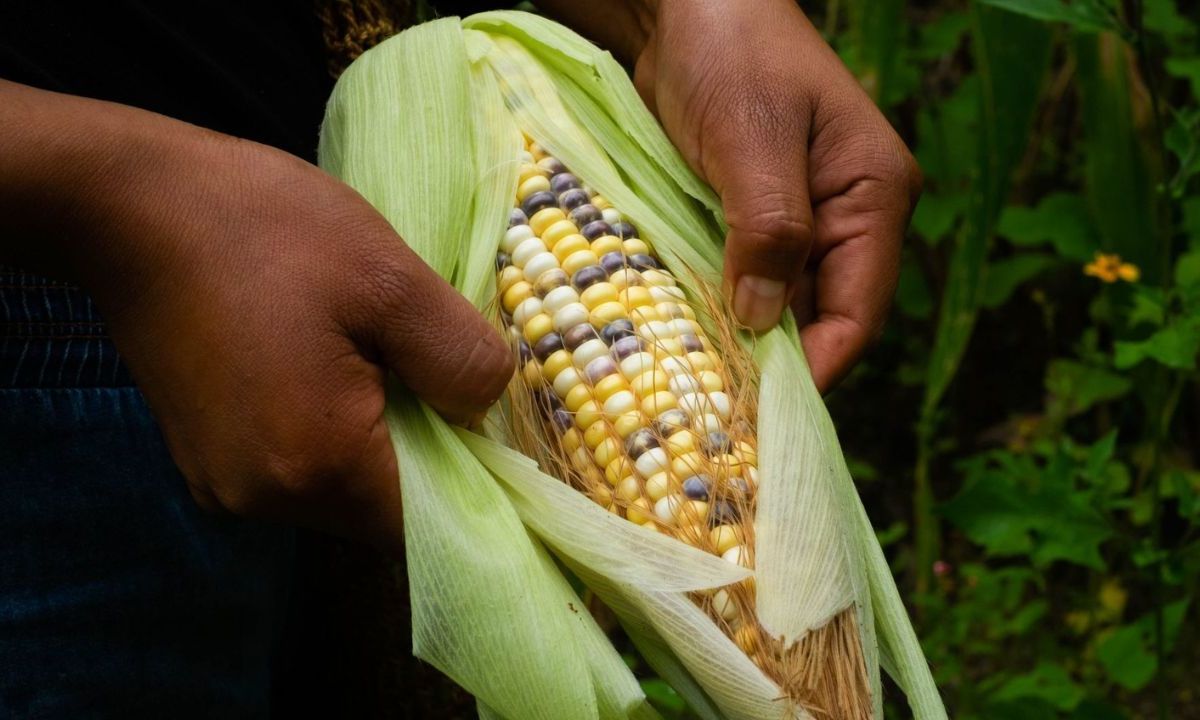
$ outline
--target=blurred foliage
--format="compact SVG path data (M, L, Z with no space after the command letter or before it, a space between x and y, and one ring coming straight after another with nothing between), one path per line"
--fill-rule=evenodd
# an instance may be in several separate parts
M912 148L926 175L925 193L913 219L892 321L878 347L829 399L844 445L858 469L862 493L907 596L951 714L957 718L1200 718L1200 696L1190 672L1200 660L1194 600L1200 572L1200 205L1200 8L1183 0L1003 0L951 1L830 0L802 4ZM893 692L888 717L906 717L907 709Z

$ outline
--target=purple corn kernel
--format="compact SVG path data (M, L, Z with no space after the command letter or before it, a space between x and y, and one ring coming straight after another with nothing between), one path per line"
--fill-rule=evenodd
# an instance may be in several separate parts
M559 433L564 433L573 426L573 419L571 413L561 407L554 410L552 418L554 424Z
M613 354L618 360L622 360L637 352L641 351L645 348L645 344L643 340L635 335L629 335L617 339L613 342L611 350Z
M620 269L626 267L626 257L622 252L614 251L605 254L600 259L600 264L610 275Z
M634 335L635 330L633 324L630 320L621 318L608 323L600 332L600 336L608 345L612 345L617 341L623 338Z
M698 474L685 479L682 485L683 492L689 499L696 500L708 500L712 485L712 480L707 474Z
M617 373L618 369L616 364L609 356L600 356L590 361L585 368L585 376L589 383L594 385L605 377Z
M678 338L684 351L689 353L703 351L703 345L697 335L688 333L680 335Z
M515 208L510 211L509 224L509 228L519 225L528 224L528 218L522 210Z
M542 209L558 206L557 196L553 193L548 191L539 191L532 194L525 198L522 204L522 209L527 216L532 216Z
M531 348L527 341L522 338L517 340L517 347L520 364L523 366L531 360L533 359L533 353Z
M564 210L570 211L589 203L589 197L581 188L573 188L565 191L559 195L559 204Z
M602 220L595 220L583 226L581 230L581 234L590 241L598 238L604 235L612 234L612 229L610 225Z
M608 273L599 265L589 265L577 271L572 278L572 283L578 291L582 291L590 286L607 279Z
M711 504L710 508L708 520L710 527L727 524L737 524L740 520L740 512L737 504L726 500L719 500Z
M496 271L500 271L511 263L511 258L509 254L502 251L497 253L495 264Z
M614 234L623 239L637 238L638 236L636 228L631 223L620 221L612 225L613 234Z
M655 431L661 437L668 437L675 432L679 430L688 428L690 424L687 414L678 409L671 409L659 415L654 422Z
M537 162L538 167L552 175L554 175L565 172L566 169L562 162L556 158L548 156Z
M703 448L708 455L715 456L730 453L733 448L733 443L731 438L724 432L717 431L709 433L706 437Z
M602 216L600 211L590 204L584 204L576 207L570 211L569 215L571 220L579 227L584 227L594 222L601 220Z
M638 270L659 269L662 267L655 258L646 254L638 253L632 255L628 258L630 266Z
M645 452L653 448L658 447L660 443L651 430L647 428L642 428L630 435L626 440L626 450L631 459L636 460Z
M598 336L595 329L596 328L585 322L570 328L563 333L563 341L566 349L572 352L585 342Z
M533 355L540 361L544 361L554 352L564 347L561 336L555 332L549 332L537 341L533 347Z
M569 172L559 172L550 178L551 189L554 193L559 194L571 189L577 189L580 185L578 178Z

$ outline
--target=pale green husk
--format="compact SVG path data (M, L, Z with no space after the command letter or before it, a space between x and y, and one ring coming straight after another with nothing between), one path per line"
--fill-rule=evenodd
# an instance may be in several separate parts
M499 443L505 438L493 428L489 438L452 428L399 388L392 394L387 415L400 461L415 651L477 696L481 717L510 719L657 718L627 668L551 559L547 547L613 609L647 661L706 719L767 720L808 715L780 699L779 688L737 649L684 593L739 581L747 571L611 515L537 468L534 462ZM523 12L498 12L426 23L387 41L355 61L340 79L330 100L321 136L320 165L360 191L429 264L483 310L494 296L493 258L514 193L522 128L629 216L676 274L716 278L721 260L723 221L717 196L690 171L641 102L623 69L607 54L558 24ZM760 370L759 432L761 471L756 537L756 601L762 624L772 634L796 640L851 605L856 608L877 718L883 716L878 670L882 663L904 691L917 718L944 718L946 714L870 523L853 486L827 412L813 385L791 320L748 343Z

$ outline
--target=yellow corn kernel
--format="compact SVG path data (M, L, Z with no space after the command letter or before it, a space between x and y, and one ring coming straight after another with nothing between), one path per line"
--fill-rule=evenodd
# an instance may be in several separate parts
M640 398L645 398L657 392L667 390L668 384L667 374L656 368L653 368L642 373L633 379L629 384L629 388Z
M593 400L589 400L581 405L575 412L575 420L578 427L585 429L589 427L594 423L603 419L603 414L598 404Z
M618 292L616 287L610 282L599 282L585 289L580 295L580 301L590 310L594 310L601 305L608 302L613 302L618 300Z
M628 312L628 317L638 326L644 325L650 322L660 320L661 318L657 311L651 306L645 305L632 308Z
M535 177L544 176L544 172L542 169L531 163L523 163L519 169L518 180L518 186L531 178Z
M667 448L673 456L681 456L696 451L696 434L689 429L683 429L671 434L667 439Z
M540 387L545 381L542 375L542 369L539 363L535 360L531 360L526 364L522 370L522 374L525 382L528 386L535 388Z
M745 441L740 441L735 445L734 454L744 463L749 465L758 466L758 461L757 452L755 446Z
M713 371L704 370L699 373L699 379L703 389L707 392L715 392L724 390L724 384L720 375Z
M602 467L606 467L612 460L621 455L623 451L622 444L616 439L610 436L603 441L595 448L593 452L596 463Z
M550 355L542 365L543 376L548 380L552 382L562 370L572 366L572 357L569 351L562 349L556 351Z
M592 399L592 391L586 384L580 383L572 388L563 399L563 404L569 412L576 412L587 402Z
M613 500L613 493L610 487L603 482L603 475L600 473L600 481L590 484L589 496L598 504L605 506L611 504Z
M626 509L626 518L631 521L640 524L650 523L653 524L653 513L649 500L639 497L633 500Z
M581 235L569 235L558 241L553 247L552 252L561 264L566 258L578 252L590 249L586 239Z
M597 194L591 198L591 204L599 210L603 210L612 207L610 202L605 198Z
M642 403L642 409L644 413L652 418L656 417L660 414L677 406L677 400L675 396L668 391L659 391L645 398Z
M623 241L623 247L624 251L627 255L640 254L650 254L650 247L645 241L639 238L631 238Z
M566 219L555 222L539 235L547 247L552 249L556 247L558 243L566 237L574 235L578 233L578 228L572 221Z
M502 295L516 283L523 280L523 270L512 265L507 265L501 272L498 278L497 283L498 290Z
M630 383L619 373L614 373L601 379L594 387L594 392L597 399L603 403L616 393L630 388Z
M631 475L628 475L619 480L615 487L615 494L617 498L630 504L641 497L641 487L637 478Z
M602 327L615 320L625 318L629 316L628 311L624 305L616 300L602 303L592 310L589 316L589 322L595 326ZM598 283L597 285L606 284L604 283Z
M598 257L589 249L587 250L580 250L571 254L562 261L562 269L570 275L574 275L574 273L581 269L598 263Z
M594 423L585 430L583 434L583 440L589 449L594 450L606 439L611 435L608 422L601 420Z
M534 234L540 237L549 226L556 222L566 219L565 213L560 208L550 207L539 211L532 216L529 220L529 226L533 230Z
M644 306L649 306L649 310L653 310L653 301L650 295L649 289L642 286L629 286L619 291L618 295L620 300L626 307L631 309Z
M667 472L659 472L647 479L645 483L645 488L646 494L653 503L675 491L674 484L671 475Z
M561 441L563 449L569 454L574 453L581 445L582 441L582 437L578 429L572 427L562 434Z
M634 466L627 456L622 455L611 461L605 468L605 477L608 482L615 487L624 478L634 474Z
M523 333L526 340L530 345L534 344L545 335L554 329L552 318L545 313L540 313L527 320Z
M678 357L683 354L683 350L681 342L676 338L659 338L654 341L653 349L656 356L660 360L667 357Z
M742 531L740 527L732 525L719 525L711 530L709 537L716 555L723 555L732 548L742 544L744 540Z
M649 421L644 414L637 410L621 414L613 422L613 428L621 439L624 439L637 430L648 425Z
M721 470L725 477L731 478L740 476L742 472L742 462L737 456L730 454L724 454L712 459L712 462L715 467Z
M674 474L681 479L685 479L704 472L705 468L705 460L702 454L698 452L692 451L676 457L671 464L671 469Z
M591 248L598 256L602 256L610 252L619 252L623 250L622 241L618 238L611 235L606 235L598 238L591 243Z
M696 351L687 354L686 358L694 373L699 373L705 371L717 371L717 366L711 354L706 352Z
M518 202L522 201L527 197L535 192L546 191L550 191L550 183L548 178L540 174L530 176L530 177L520 182L517 192L517 198Z
M502 303L504 310L511 314L522 301L534 296L533 286L528 282L523 280L519 280L511 285L503 294Z

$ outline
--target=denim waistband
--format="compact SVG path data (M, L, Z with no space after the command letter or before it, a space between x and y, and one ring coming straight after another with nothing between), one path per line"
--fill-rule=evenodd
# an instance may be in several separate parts
M0 266L0 388L125 387L133 384L127 369L120 359L91 298L79 287L10 267Z

